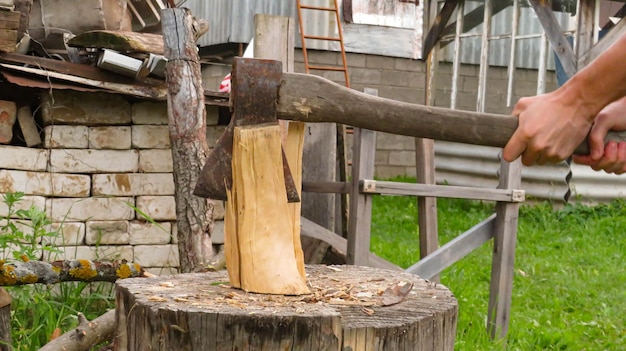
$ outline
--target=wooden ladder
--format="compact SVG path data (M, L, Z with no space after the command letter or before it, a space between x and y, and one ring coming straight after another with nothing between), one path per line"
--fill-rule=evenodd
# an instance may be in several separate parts
M338 2L337 0L333 0L333 6L328 7L303 4L301 0L296 0L302 50L306 74L311 74L311 71L336 71L344 73L345 86L350 88L348 69ZM340 48L342 62L341 65L311 65L309 61L306 42L307 39L311 40L337 42ZM305 34L303 10L314 11L325 11L334 14L338 36L335 37L314 35ZM339 161L339 180L346 183L348 173L347 169L350 164L347 158L347 134L353 134L353 128L343 125L337 124L337 158ZM342 235L347 235L348 209L348 196L342 193L341 202Z

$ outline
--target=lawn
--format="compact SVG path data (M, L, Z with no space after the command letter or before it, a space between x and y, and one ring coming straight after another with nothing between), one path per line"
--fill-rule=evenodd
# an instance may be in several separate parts
M510 327L506 347L500 342L490 341L485 330L491 263L491 241L442 273L441 280L455 295L459 302L459 315L455 350L475 351L480 350L626 350L626 274L624 262L626 258L626 201L616 201L610 204L591 207L580 205L568 205L557 210L547 203L531 206L523 206L520 211ZM378 196L373 202L372 251L403 267L408 267L419 259L419 246L417 234L416 199L412 197ZM488 217L493 211L493 203L451 199L438 199L438 222L440 243L443 244Z

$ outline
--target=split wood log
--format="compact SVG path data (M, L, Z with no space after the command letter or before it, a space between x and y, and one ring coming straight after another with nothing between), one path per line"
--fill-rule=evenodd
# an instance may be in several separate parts
M166 67L168 117L174 167L176 209L178 232L178 243L181 272L190 272L208 263L213 255L211 238L213 205L208 199L198 197L193 194L194 187L207 157L209 149L206 139L206 115L204 103L204 90L202 84L200 63L195 44L196 32L193 27L193 19L190 11L184 8L164 9L162 20L165 56L168 60Z
M37 261L29 261L25 262L21 261L6 263L0 261L0 286L14 286L39 283L44 284L52 284L67 281L83 281L87 282L102 281L113 282L119 279L134 277L143 277L145 272L139 264L120 261L100 262L82 259L70 260L49 262Z
M119 281L116 287L117 314L116 351L169 350L337 350L390 350L453 351L458 304L448 289L442 285L430 282L409 273L356 266L306 266L311 288L311 294L296 296L272 295L247 293L228 286L226 272L194 273L149 279L131 279Z
M147 33L142 33L126 31L102 30L94 30L79 34L68 41L68 45L72 47L93 48L103 48L110 49L122 52L134 52L164 54L164 45L163 36L159 34Z
M89 350L94 346L102 342L114 339L115 323L115 310L111 310L92 321L88 321L82 313L78 314L79 325L74 329L69 331L40 348L39 351L85 351Z
M0 288L0 351L12 351L11 332L11 325L10 321L11 317L11 306L12 298L4 288Z
M295 235L295 225L285 192L285 183L281 142L281 133L279 125L235 127L233 141L232 174L233 184L228 196L225 218L225 232L226 264L232 286L250 292L294 295L308 293L303 268L304 263L299 242L299 224Z

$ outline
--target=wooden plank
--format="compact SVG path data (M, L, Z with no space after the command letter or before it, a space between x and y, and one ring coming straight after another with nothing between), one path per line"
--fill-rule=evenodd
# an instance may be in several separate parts
M393 182L370 180L361 180L361 191L365 193L389 195L407 195L466 199L472 199L490 201L515 202L523 202L525 199L525 191L514 189L497 189L470 187L412 183Z
M547 36L549 41L562 65L566 74L570 77L576 73L576 62L572 47L565 36L552 11L550 2L539 0L529 0Z
M519 4L519 0L513 0L513 10L511 24L511 41L509 57L509 63L507 71L507 107L512 107L513 105L514 92L515 80L515 75L517 67L516 63L517 47L517 40L519 21L520 13Z
M95 48L105 48L123 52L135 52L159 54L164 54L163 40L163 36L159 34L147 33L142 33L127 31L99 30L94 30L79 34L68 41L68 45L72 47Z
M482 245L493 237L493 231L496 214L494 214L488 218L452 240L426 257L422 259L410 267L405 270L408 272L417 275L425 279L430 279L438 274L445 269L458 261Z
M331 193L350 194L350 183L346 182L313 182L309 181L303 183L303 192L322 193Z
M515 251L519 210L520 203L513 203L497 202L496 207L496 217L494 225L494 239L492 269L490 284L490 294L489 299L487 329L492 338L500 339L505 337L508 331L510 316L513 284ZM517 160L512 163L501 162L499 188L504 189L521 188L521 161Z
M372 131L356 128L354 130L353 146L352 189L350 199L350 204L348 224L348 233L347 260L348 264L369 266L370 240L371 215L372 207L372 196L367 194L361 194L359 190L359 180L363 178L373 178L374 172L374 163L376 147L376 133Z
M615 42L623 35L626 35L626 20L623 19L618 22L616 26L611 29L607 34L590 49L581 56L579 56L578 63L578 70L583 68L594 60L598 56L605 51Z
M486 103L487 87L489 67L490 37L491 31L492 8L493 0L485 0L484 6L483 29L481 39L481 51L478 84L477 98L476 111L480 112L484 112Z
M457 104L456 104L458 93L459 80L461 60L461 37L463 25L464 18L465 4L465 0L461 0L457 7L457 13L456 28L454 42L452 68L451 97L450 95L450 108L455 109Z
M591 48L596 40L595 39L597 31L596 30L596 0L580 0L577 7L577 24L576 39L574 43L575 47L576 57L580 57Z
M304 217L301 217L301 235L317 239L326 242L340 252L344 253L347 252L347 239L346 239L327 229ZM373 253L369 252L369 263L372 267L396 270L403 270L398 266L397 266L392 263L381 258Z
M484 17L484 4L477 7L468 13L464 16L462 33L467 33L479 25L483 23ZM492 4L492 14L495 15L499 13L510 6L511 6L512 2L511 0L505 0L501 1L497 1ZM441 36L445 36L453 34L456 30L456 21L447 26ZM441 44L444 46L448 44L448 42L445 42Z
M443 8L438 12L434 20L431 21L431 27L424 41L423 46L422 57L428 57L431 51L438 43L440 39L444 29L452 15L457 7L459 0L449 0L445 2ZM464 3L464 0L460 1Z

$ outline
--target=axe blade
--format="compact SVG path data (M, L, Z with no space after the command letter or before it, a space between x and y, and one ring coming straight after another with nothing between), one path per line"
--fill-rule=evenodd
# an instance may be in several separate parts
M235 126L256 125L271 123L278 124L277 115L277 107L278 91L282 76L282 63L278 61L241 58L235 58L231 78L231 85L230 103L233 113L229 125L218 141L208 158L200 174L193 194L199 196L219 200L226 200L226 189L232 189L232 163L233 135ZM282 153L284 174L287 198L289 202L300 202L299 193L292 176L283 149Z

